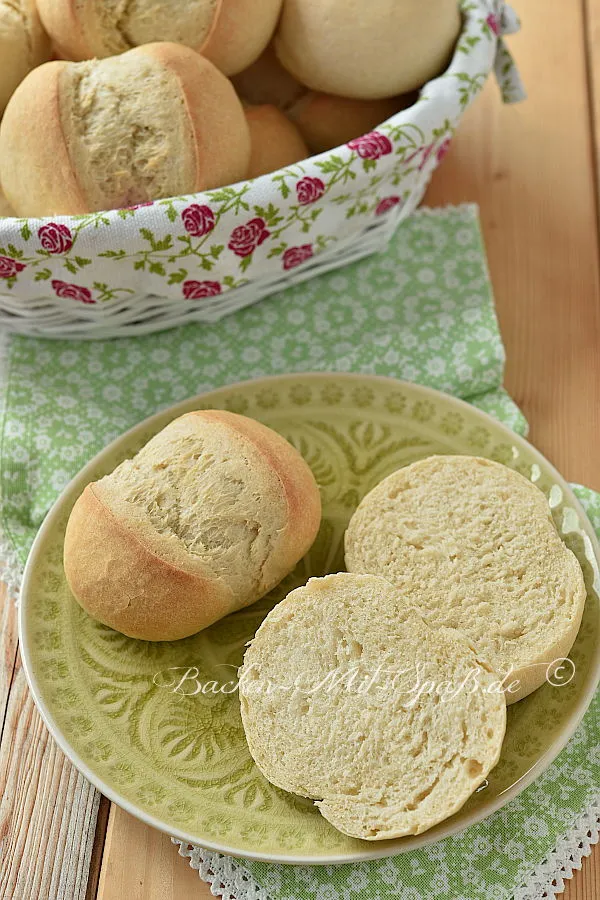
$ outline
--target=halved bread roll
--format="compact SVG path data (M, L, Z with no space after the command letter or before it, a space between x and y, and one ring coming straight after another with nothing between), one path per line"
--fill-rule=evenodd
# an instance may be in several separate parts
M507 704L521 699L544 683L550 663L567 655L578 633L586 597L583 575L577 559L561 540L551 517L545 494L520 474L496 462L471 456L432 456L401 469L384 479L363 499L350 521L345 537L345 560L350 572L382 575L393 583L408 604L415 605L430 624L461 629L510 687L506 692Z
M321 509L319 491L311 471L298 452L285 439L257 421L225 411L202 410L178 417L148 442L133 458L123 462L110 474L86 487L72 509L66 532L64 550L65 573L75 599L96 619L130 636L147 640L175 640L198 632L229 613L253 603L278 584L308 550L319 530Z
M92 58L103 58L125 52L137 46L158 41L179 43L199 52L227 75L239 72L256 60L271 38L281 9L281 0L154 0L136 0L126 3L115 0L38 0L40 14L47 30L63 58L80 61Z
M142 46L116 57L79 63L49 62L30 73L11 98L0 127L0 179L8 201L20 216L75 214L129 206L164 197L184 195L244 179L250 159L250 137L243 110L230 82L209 62L186 47L167 42Z
M506 706L496 676L480 661L464 636L453 630L431 628L390 583L381 578L343 573L314 579L292 592L267 615L246 652L239 678L242 720L252 757L265 777L279 788L314 799L323 816L343 833L370 841L421 833L459 810L498 761L506 724Z

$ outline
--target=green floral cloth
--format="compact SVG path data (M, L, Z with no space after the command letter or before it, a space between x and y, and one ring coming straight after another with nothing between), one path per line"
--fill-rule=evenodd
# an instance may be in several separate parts
M422 210L401 226L388 252L291 288L212 325L192 325L144 337L85 343L12 337L5 349L3 411L0 426L0 522L4 545L0 552L16 580L41 521L62 488L86 461L119 433L161 408L213 387L258 376L293 371L363 371L424 383L467 399L524 434L525 419L501 387L504 361L475 207L466 206L437 212ZM600 703L596 700L575 737L548 772L504 809L468 831L420 851L377 862L335 867L303 867L235 863L252 896L325 900L399 897L403 900L506 900L556 845L558 840L593 800L600 778L599 722ZM590 492L578 490L600 530L600 500ZM202 851L217 874L228 861Z

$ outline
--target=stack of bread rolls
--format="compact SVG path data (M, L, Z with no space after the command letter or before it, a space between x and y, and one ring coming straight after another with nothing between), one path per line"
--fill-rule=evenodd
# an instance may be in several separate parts
M18 216L76 214L134 205L169 196L188 194L268 173L360 136L414 101L414 91L448 64L462 23L457 0L379 0L367 5L341 0L142 0L125 5L113 0L0 0L0 151L0 183L8 205Z

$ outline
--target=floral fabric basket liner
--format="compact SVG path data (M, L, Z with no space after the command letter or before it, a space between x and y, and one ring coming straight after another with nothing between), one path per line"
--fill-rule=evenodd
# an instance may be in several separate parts
M346 145L257 179L189 196L170 198L123 209L50 219L0 219L0 323L22 333L61 337L104 337L152 331L193 320L210 322L294 282L384 248L398 224L416 209L434 169L443 158L462 113L480 91L490 71L495 68L505 102L523 98L520 80L500 35L518 30L516 14L500 0L461 0L464 26L448 71L425 86L416 104Z

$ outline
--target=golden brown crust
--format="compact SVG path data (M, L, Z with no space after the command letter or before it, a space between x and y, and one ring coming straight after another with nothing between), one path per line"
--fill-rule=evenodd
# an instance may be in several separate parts
M224 583L190 574L170 565L152 553L118 521L96 495L93 484L88 485L73 507L65 535L64 554L65 574L71 590L81 606L95 618L129 636L146 640L176 640L197 632L233 610L231 592Z
M197 163L196 182L193 190L200 191L235 182L244 178L250 161L250 135L243 109L232 85L215 66L192 50L177 44L161 42L145 45L131 52L142 52L152 57L174 73L178 79L186 101L196 152Z
M309 156L309 151L296 125L273 105L262 105L246 109L246 118L250 129L251 145L251 156L247 177L251 179L291 165Z
M227 0L227 3L220 3L216 10L213 26L202 46L198 49L201 54L212 62L227 75L235 75L253 63L260 55L267 45L275 29L282 5L282 0Z
M369 101L351 99L318 92L308 92L294 103L287 112L291 120L295 123L312 152L320 153L339 146L370 131L402 109L402 98L393 98Z
M184 555L171 562L159 555L160 543L111 510L109 494L104 500L99 485L89 484L73 507L65 535L64 556L65 573L73 595L88 613L102 622L130 636L148 640L174 640L196 633L234 610L256 600L282 580L310 546L319 528L321 511L319 493L310 469L286 440L258 422L225 411L205 410L186 414L231 430L233 449L238 438L250 443L266 466L278 479L287 509L285 524L261 573L261 589L258 594L250 577L247 596L235 595L225 576L219 577L198 566L198 557L186 559ZM262 464L257 467L257 486L261 485Z
M0 125L0 178L7 200L19 216L41 216L54 214L60 209L61 214L81 214L89 210L76 179L68 152L61 121L60 102L60 77L68 63L54 60L33 70L18 87L10 101Z
M78 65L61 61L46 64L30 74L15 92L0 128L0 177L9 203L19 216L40 216L58 214L78 214L114 205L114 200L100 205L82 185L87 164L87 151L69 143L75 133L77 111L69 100L74 73L78 71ZM208 189L241 180L246 176L250 158L250 136L243 109L230 82L210 63L188 48L176 44L158 43L136 48L128 53L152 58L171 76L174 96L182 95L188 110L181 115L183 139L177 144L179 158L172 161L186 176L184 193ZM116 64L124 57L115 57L112 63ZM100 61L97 66L107 65L107 61ZM155 97L153 102L160 103L160 97Z

